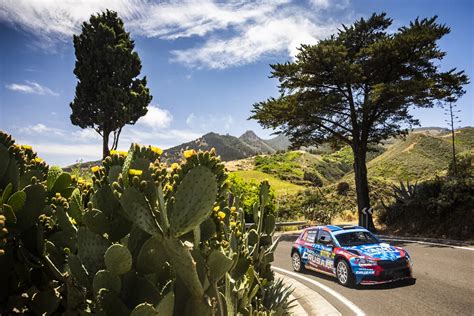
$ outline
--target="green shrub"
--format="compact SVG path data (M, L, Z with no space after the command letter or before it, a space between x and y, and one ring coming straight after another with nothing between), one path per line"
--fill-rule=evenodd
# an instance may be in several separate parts
M395 200L385 208L380 217L380 221L391 228L414 234L428 235L433 237L469 239L474 237L474 218L473 214L474 206L474 178L472 172L465 172L456 177L452 175L451 176L439 177L419 183L415 186L402 186L394 188L394 192ZM469 170L467 167L463 170Z

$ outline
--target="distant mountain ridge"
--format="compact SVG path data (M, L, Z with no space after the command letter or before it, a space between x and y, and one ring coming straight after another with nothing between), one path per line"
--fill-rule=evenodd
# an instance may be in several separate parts
M288 149L290 143L287 137L280 135L271 139L265 140L256 135L254 131L248 130L239 137L232 136L227 134L223 135L212 132L208 133L197 139L165 150L165 154L172 160L178 158L183 150L191 149L198 150L208 150L215 148L218 154L223 161L228 161L241 159L261 154L271 154Z

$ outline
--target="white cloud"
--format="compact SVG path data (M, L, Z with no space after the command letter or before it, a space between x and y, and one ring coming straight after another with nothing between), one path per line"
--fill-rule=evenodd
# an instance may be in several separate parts
M212 114L204 115L197 115L191 112L186 119L186 124L192 128L207 132L207 131L224 132L228 131L234 123L234 119L231 115L217 116Z
M287 53L292 57L296 51L296 47L303 43L312 43L334 32L340 24L328 20L327 8L345 9L348 0L309 0L305 2L287 0L250 2L245 0L225 2L205 0L199 1L160 2L129 0L105 0L101 1L85 0L72 1L54 0L38 1L16 0L5 0L0 3L0 21L5 21L37 35L42 46L48 47L56 41L70 41L72 34L80 32L80 26L83 21L88 20L91 14L108 9L117 11L124 21L126 28L134 34L146 37L156 37L168 40L195 36L204 38L196 47L186 48L172 52L171 60L193 67L223 68L250 63L268 54ZM339 19L343 18L339 12Z
M310 19L293 16L283 16L279 18L269 17L263 21L243 27L240 33L230 38L222 39L210 39L202 46L185 50L177 50L172 52L173 56L172 60L194 67L204 67L220 69L253 62L259 59L264 55L281 53L286 51L289 56L295 56L301 43L310 44L314 44L320 39L332 33L333 29L333 25L325 26L317 26Z
M155 130L164 128L168 127L173 119L172 115L168 110L157 107L159 106L149 105L147 114L139 119L136 124L141 124L146 126Z
M94 140L100 140L102 139L100 135L94 130L89 128L85 129L81 129L80 131L76 131L72 133L74 139L80 140L81 141L86 142Z
M24 81L27 83L23 84L15 83L7 84L5 87L10 90L28 94L48 95L55 96L59 96L59 93L52 91L50 88L43 86L36 82L28 81Z
M30 134L53 134L58 136L62 136L64 135L64 131L60 129L51 127L49 127L41 123L37 124L23 127L19 129L20 134L21 133Z

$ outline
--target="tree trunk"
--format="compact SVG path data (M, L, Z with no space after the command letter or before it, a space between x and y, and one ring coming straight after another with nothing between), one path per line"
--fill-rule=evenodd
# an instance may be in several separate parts
M368 183L366 161L366 157L367 149L363 146L354 146L353 150L354 156L354 168L358 210L359 226L363 226L371 231L375 231L375 227L373 223L372 214L366 214L368 215L363 214L362 210L370 208L369 188Z
M104 159L110 154L109 149L108 142L109 144L109 138L110 132L108 131L104 131L103 134L103 159Z

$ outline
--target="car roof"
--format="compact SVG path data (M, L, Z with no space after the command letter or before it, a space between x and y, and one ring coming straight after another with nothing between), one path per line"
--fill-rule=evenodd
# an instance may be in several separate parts
M342 225L328 225L314 226L306 228L305 231L315 229L322 229L322 230L338 234L347 231L367 231L366 229L360 226L344 224L340 224Z

